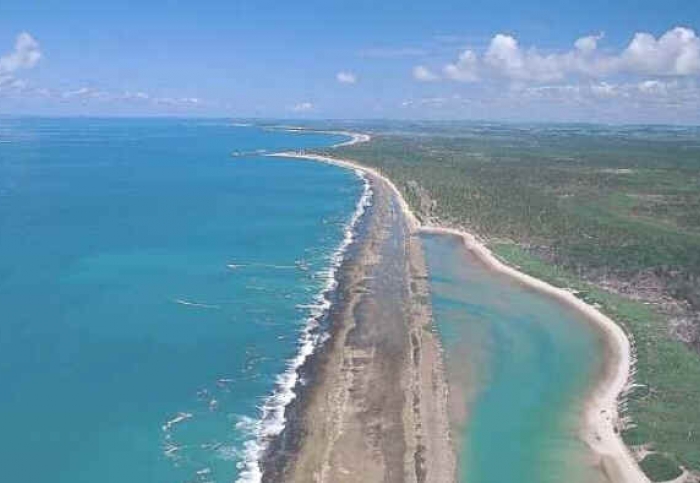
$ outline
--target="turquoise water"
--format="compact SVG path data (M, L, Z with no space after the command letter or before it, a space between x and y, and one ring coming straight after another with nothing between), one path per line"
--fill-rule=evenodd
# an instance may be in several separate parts
M345 235L345 229L363 189L363 182L350 172L326 165L252 156L230 157L230 153L326 146L344 139L337 136L264 131L251 127L234 127L223 121L43 119L0 119L0 472L2 480L30 483L229 482L241 478L246 456L254 457L256 424L263 406L298 349L300 332L319 301L317 295L329 282L324 275Z
M460 241L453 237L429 235L424 238L428 262L434 315L445 348L448 379L451 387L451 411L454 436L458 447L459 481L471 483L591 483L600 481L598 473L586 462L585 446L577 439L577 427L582 408L582 400L600 371L603 346L599 335L588 322L558 302L488 270L466 251Z

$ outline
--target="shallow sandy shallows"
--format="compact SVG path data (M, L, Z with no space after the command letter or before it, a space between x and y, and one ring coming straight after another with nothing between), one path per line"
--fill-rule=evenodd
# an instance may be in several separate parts
M473 253L491 269L509 276L524 284L561 301L580 312L596 325L606 337L606 371L588 398L584 418L581 427L581 436L595 454L602 471L612 483L645 483L649 481L637 464L632 454L619 436L618 396L627 388L630 370L631 357L629 341L620 327L605 315L576 297L573 293L553 286L502 263L482 244L472 235L461 230L449 228L425 226L420 229L425 232L457 235L462 239L467 249Z

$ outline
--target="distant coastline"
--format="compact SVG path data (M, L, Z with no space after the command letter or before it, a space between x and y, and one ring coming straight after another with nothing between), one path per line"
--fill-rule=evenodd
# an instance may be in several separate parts
M576 297L574 293L551 285L503 263L482 243L474 236L465 230L444 226L422 225L392 181L378 171L351 160L313 154L284 152L272 156L301 158L331 164L354 170L359 170L386 183L397 198L408 223L417 231L460 236L466 248L476 255L489 267L562 302L579 312L596 325L606 339L606 371L586 401L585 414L581 423L581 438L599 458L601 469L612 482L646 483L650 480L644 475L631 452L623 442L619 432L620 417L618 408L619 398L630 387L632 359L630 343L621 327L594 307ZM371 136L358 133L338 132L352 137L347 141L335 147L369 141Z

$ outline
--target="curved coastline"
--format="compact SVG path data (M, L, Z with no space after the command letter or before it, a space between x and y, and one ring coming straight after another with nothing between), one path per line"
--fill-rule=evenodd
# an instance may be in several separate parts
M264 468L264 481L333 482L338 481L359 482L374 481L420 483L453 483L456 476L456 465L450 432L447 407L448 393L440 341L433 329L424 253L418 232L419 224L388 180L362 167L340 161L323 159L327 163L364 173L370 181L374 195L371 211L365 219L361 239L353 250L354 256L341 272L340 300L333 307L329 341L313 354L306 369L311 375L310 383L300 388L302 397L290 407L290 428L274 442ZM367 134L334 132L352 137L339 145L369 141ZM295 152L269 154L269 156L318 160L314 157ZM373 323L380 317L383 324Z
M263 481L262 461L272 441L286 429L288 407L299 395L300 387L303 383L303 369L309 359L325 341L328 336L321 328L322 321L327 317L332 304L333 295L338 285L338 273L345 259L345 255L355 240L357 227L372 199L372 191L369 181L362 170L353 171L363 183L363 191L355 206L355 209L344 229L344 236L340 244L330 257L329 267L318 274L325 279L325 285L318 294L314 297L309 316L300 333L297 353L287 363L287 369L277 376L274 390L266 397L260 408L260 417L252 423L253 429L253 438L247 441L244 448L244 459L241 463L241 471L236 483L259 483Z
M522 272L511 266L505 264L471 233L461 229L421 224L393 182L378 171L354 161L312 154L284 152L272 156L302 158L361 171L384 182L394 193L409 225L417 231L458 236L463 241L464 245L489 267L547 295L555 298L581 313L599 329L606 339L606 371L588 397L581 426L581 438L598 458L601 470L610 481L616 483L649 483L649 479L644 475L631 452L624 443L619 433L620 419L618 401L631 384L632 356L631 345L623 329L611 319L567 290L552 285ZM369 141L370 135L343 132L353 138L343 145Z

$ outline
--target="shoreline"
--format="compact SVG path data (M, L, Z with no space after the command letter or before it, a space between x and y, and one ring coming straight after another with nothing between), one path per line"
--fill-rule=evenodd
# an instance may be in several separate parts
M409 225L416 232L433 233L457 236L461 238L465 246L490 268L532 288L557 299L578 311L595 324L604 336L609 349L606 354L605 374L597 381L586 402L581 428L581 438L598 458L601 470L611 482L646 483L650 481L643 473L636 460L621 438L618 430L621 419L619 413L618 399L628 389L631 378L632 355L630 343L623 329L611 319L567 290L556 287L505 264L471 234L463 230L447 227L422 225L414 214L393 182L374 169L351 160L318 155L285 152L273 156L300 158L327 163L353 170L360 170L383 181L394 193ZM370 136L353 133L345 133L352 136L350 143L368 141Z
M586 400L581 431L581 438L600 459L599 463L603 472L611 482L638 483L647 483L651 481L643 474L632 453L623 442L618 431L620 419L618 407L618 399L629 387L632 359L630 344L622 328L611 319L592 306L575 296L573 292L554 286L505 264L471 234L458 229L435 226L423 226L421 232L456 236L461 239L466 249L472 253L490 269L560 301L582 314L586 319L592 322L605 337L607 346L614 354L607 353L604 374L596 383Z
M325 286L312 298L310 313L299 335L297 353L287 361L287 369L276 376L276 382L273 391L265 397L260 409L260 418L255 422L254 438L247 441L244 446L245 457L242 463L242 471L236 481L240 483L258 483L266 480L262 468L266 463L270 451L278 442L279 437L287 430L290 419L288 412L298 411L295 407L303 396L304 380L311 377L314 371L311 359L323 346L328 334L322 326L329 317L336 298L348 252L352 250L357 237L358 226L362 224L363 217L371 203L373 195L369 180L360 170L354 170L355 174L363 183L362 194L356 203L352 214L344 229L343 238L330 257L328 268L316 274L325 278Z
M373 202L361 224L362 233L341 271L338 298L331 309L327 342L311 355L302 370L307 383L299 386L299 396L288 408L290 424L272 444L262 464L265 473L261 481L341 482L454 483L456 474L456 464L451 440L447 407L448 389L442 362L442 350L437 336L433 331L425 260L418 232L419 225L390 181L375 172L345 163L333 163L362 174L369 180L373 194ZM368 135L344 133L352 138L340 145L370 140ZM288 152L268 155L301 159L310 157Z
M328 295L329 305L318 327L322 332L324 338L306 358L296 370L298 376L296 384L292 388L295 396L284 408L285 424L281 431L268 440L267 444L258 460L260 471L258 482L277 482L285 479L288 468L298 454L304 435L304 427L308 411L309 401L313 395L313 390L322 376L328 360L329 351L334 343L340 328L338 324L330 323L334 318L345 309L346 301L341 297L346 286L352 283L351 270L359 253L362 240L366 235L366 218L361 218L355 227L356 239L349 245L337 270L336 280L337 286ZM370 204L367 209L372 209Z

